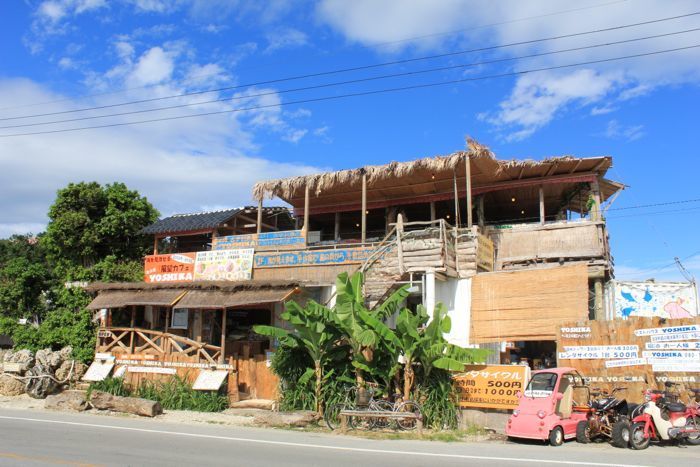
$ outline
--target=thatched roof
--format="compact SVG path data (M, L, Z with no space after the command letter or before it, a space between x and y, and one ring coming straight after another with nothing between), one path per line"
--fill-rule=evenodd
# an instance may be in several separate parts
M299 290L301 283L297 281L270 281L255 280L233 282L205 281L174 283L148 283L140 282L118 283L92 283L86 289L99 294L88 306L89 309L114 308L145 305L160 306L175 306L179 308L224 308L282 302Z
M494 154L486 147L469 138L467 151L461 151L445 156L430 157L407 162L393 162L384 165L368 166L347 170L265 181L256 183L253 188L254 199L278 197L298 208L303 206L304 192L307 184L314 199L311 206L331 205L340 206L357 200L356 194L361 188L362 176L366 173L369 202L382 200L415 197L432 194L449 193L453 188L455 174L462 187L465 179L465 161L470 158L472 183L475 190L500 182L584 173L595 173L602 176L612 164L612 157L577 158L570 156L551 157L539 161L531 160L497 160Z
M304 285L299 281L269 280L247 280L245 281L205 281L158 283L134 282L117 282L113 283L97 282L92 283L87 286L86 290L92 292L98 292L108 290L161 290L165 289L192 290L218 290L230 292L243 291L257 291L275 289L298 287Z

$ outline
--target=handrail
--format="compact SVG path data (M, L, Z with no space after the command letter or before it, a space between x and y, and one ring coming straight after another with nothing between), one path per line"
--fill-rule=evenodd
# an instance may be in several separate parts
M120 327L101 327L100 330L106 330L114 332L130 332L141 333L169 339L185 344L190 347L193 347L201 349L203 348L209 350L220 351L220 346L216 346L208 343L198 342L192 339L186 337L160 331L142 328ZM120 337L120 340L127 336L125 335Z
M364 273L371 260L374 260L376 255L383 249L384 249L391 245L388 243L384 245L387 241L396 231L396 227L395 225L379 243L375 249L375 251L371 253L359 269L360 271Z

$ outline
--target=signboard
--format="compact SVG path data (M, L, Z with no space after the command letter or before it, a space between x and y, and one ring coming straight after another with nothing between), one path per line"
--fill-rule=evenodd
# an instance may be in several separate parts
M482 408L513 409L518 406L518 400L517 393L525 390L529 377L529 367L522 365L466 365L465 372L457 374L453 378L454 382L460 397L459 404L460 408Z
M564 346L564 352L559 352L558 359L616 359L637 358L639 349L638 345L602 345L600 346Z
M165 374L172 375L176 374L176 368L167 368L157 367L147 366L149 367L143 366L126 366L126 371L130 373L138 373L161 374Z
M90 366L82 378L83 381L90 382L95 382L104 380L110 373L114 365L114 360L94 361Z
M171 318L170 328L175 329L188 329L189 315L189 310L186 308L173 308Z
M591 328L587 326L582 327L560 327L560 334L562 338L573 339L589 339L591 336Z
M697 290L695 284L682 282L639 282L613 281L608 288L608 300L613 304L614 317L618 318L639 317L659 317L669 319L692 318L698 316Z
M222 250L248 248L253 248L258 251L262 250L295 249L302 249L306 247L305 238L302 230L291 230L289 231L266 232L258 234L236 235L217 237L213 239L212 250Z
M335 265L361 263L367 260L375 250L371 248L358 247L358 248L319 250L312 251L278 252L264 252L255 254L255 268L261 268L297 266Z
M195 280L208 280L231 281L250 280L252 276L253 253L253 249L249 248L247 249L222 250L197 252L194 277Z
M650 339L652 343L653 342L662 342L677 341L695 339L700 339L700 332L682 332L684 333L661 335L652 335Z
M222 370L235 370L235 365L227 364L220 364L202 363L188 362L166 361L150 361L131 358L132 359L117 359L115 363L119 365L132 365L153 367L174 368L192 368L203 369L214 368Z
M494 245L492 240L483 235L479 234L477 238L477 266L483 270L488 271L493 271L494 265Z
M647 364L646 358L633 358L631 359L609 360L605 361L605 368L615 368L632 366L645 365Z
M650 342L646 343L646 350L700 350L700 342L661 342L659 343Z
M195 253L180 253L176 254L149 255L145 257L144 264L144 279L147 283L170 282L179 282L192 281L194 276L195 258Z
M192 387L195 390L206 390L217 391L221 386L229 374L226 370L201 370Z
M635 330L634 334L637 336L653 336L664 335L683 334L700 332L700 325L687 325L685 326L663 327L641 329Z

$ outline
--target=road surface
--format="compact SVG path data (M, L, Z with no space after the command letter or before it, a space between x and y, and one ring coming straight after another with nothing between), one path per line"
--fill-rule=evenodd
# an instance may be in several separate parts
M645 451L616 449L606 444L580 445L572 441L556 448L536 443L487 442L479 443L451 443L393 440L369 440L332 434L211 425L169 423L155 420L27 410L1 409L0 414L0 465L35 466L59 465L204 466L222 465L261 466L285 465L296 466L366 467L371 466L503 466L598 466L643 465L683 467L699 465L700 447L653 446Z

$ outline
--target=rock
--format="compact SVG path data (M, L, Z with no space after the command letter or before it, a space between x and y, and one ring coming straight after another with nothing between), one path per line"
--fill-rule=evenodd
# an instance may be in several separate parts
M259 399L249 399L232 403L228 406L231 408L238 409L250 408L255 409L272 410L275 403L275 400Z
M25 391L30 397L38 399L43 399L55 391L58 385L53 378L53 372L50 367L45 366L37 360L34 366L25 373L27 380Z
M70 360L72 355L72 348L71 346L67 346L62 348L59 352L61 359L64 361Z
M298 411L296 412L269 412L256 416L253 421L255 425L268 426L274 426L278 427L282 426L289 427L303 427L316 422L318 418L316 413L312 411Z
M9 352L4 355L4 361L14 363L23 363L31 366L34 361L34 354L30 350L25 349L14 352Z
M42 349L37 351L35 357L36 363L41 365L46 368L54 369L61 365L63 359L59 350L55 352L48 348L46 349Z
M25 393L25 384L22 380L18 380L7 374L2 374L0 377L0 395L7 396L17 396Z
M58 410L86 411L89 407L86 397L86 391L69 390L55 395L51 395L46 398L44 407L47 409Z
M129 413L142 416L153 417L162 414L162 408L159 402L139 398L129 397L114 396L108 393L100 391L93 391L91 394L90 402L93 407L102 410L110 410L118 412Z
M70 383L74 383L80 381L80 380L87 370L87 366L81 362L70 360L65 360L56 370L55 374L55 378L60 381L66 381L66 384ZM68 381L69 373L70 375L70 381ZM71 371L71 366L72 368L72 374Z

